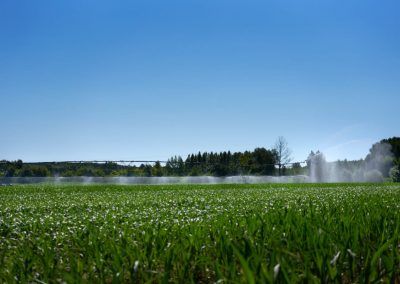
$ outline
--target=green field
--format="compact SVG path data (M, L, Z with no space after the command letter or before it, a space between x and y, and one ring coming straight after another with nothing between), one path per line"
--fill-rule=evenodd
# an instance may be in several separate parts
M318 184L290 185L276 184L272 185L161 185L157 186L71 185L65 186L39 185L0 187L0 283L28 282L39 283L101 283L140 282L218 283L315 282L374 282L379 281L400 283L400 184Z

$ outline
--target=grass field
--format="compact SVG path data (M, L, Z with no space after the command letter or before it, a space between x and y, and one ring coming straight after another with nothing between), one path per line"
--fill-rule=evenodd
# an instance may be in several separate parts
M379 281L400 283L400 184L316 184L290 185L276 184L272 185L169 185L149 186L77 185L71 186L35 185L0 187L0 283L28 282L45 283L71 283L82 282L91 283L150 282L208 283L327 282L375 282Z

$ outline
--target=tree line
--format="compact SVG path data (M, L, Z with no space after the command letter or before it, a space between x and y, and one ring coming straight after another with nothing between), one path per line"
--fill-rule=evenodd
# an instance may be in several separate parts
M118 176L202 176L206 175L215 176L256 175L309 175L310 161L317 156L321 163L326 163L323 154L319 152L311 152L305 165L298 163L291 163L291 152L284 137L279 137L273 148L269 149L261 147L257 148L252 151L236 152L227 151L219 152L201 152L190 154L184 159L180 156L174 156L168 159L165 163L157 162L150 164L143 163L139 165L126 165L113 162L97 163L68 163L64 162L42 163L25 163L21 160L0 162L0 177L37 177L58 176L62 177L83 176L101 177ZM375 166L379 163L379 168L385 178L390 177L395 181L400 181L400 137L386 138L373 145L369 153L364 160L354 161L336 161L337 165L349 172L361 167ZM379 145L390 145L390 155L380 153L383 148Z
M180 156L174 156L168 159L166 163L156 162L154 164L128 165L119 164L114 162L98 163L58 163L56 162L36 164L32 163L25 163L21 160L13 161L2 161L0 164L0 176L11 177L35 177L58 176L70 177L71 176L193 176L206 175L219 176L242 175L274 175L278 173L278 169L274 166L277 164L277 157L275 151L264 148L257 148L253 151L237 152L224 151L222 152L199 152L196 154L190 154L184 159ZM282 173L287 174L292 171L282 164L281 169ZM298 164L297 168L302 168Z
M9 177L35 177L58 176L66 177L79 176L179 176L198 176L202 175L221 176L246 175L264 175L301 174L301 164L295 164L288 169L287 165L291 160L291 153L287 143L283 137L279 137L275 145L272 149L268 149L261 147L257 148L252 151L236 152L227 151L219 152L199 152L196 154L190 154L184 159L180 156L174 156L170 158L164 163L159 162L151 163L143 163L140 165L125 165L114 162L98 163L71 163L66 162L40 163L25 163L21 160L13 161L1 161L0 166L0 176Z

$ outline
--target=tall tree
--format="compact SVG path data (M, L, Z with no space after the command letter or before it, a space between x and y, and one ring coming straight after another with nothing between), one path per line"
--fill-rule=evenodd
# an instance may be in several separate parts
M253 174L270 175L272 175L274 172L276 162L275 157L276 159L274 152L266 149L264 148L256 148L252 154L253 159L252 163L252 167L251 169Z
M288 146L288 144L286 140L283 136L280 136L275 143L273 150L274 150L276 157L276 163L277 161L279 171L279 175L281 175L281 173L282 167L291 162L292 158L291 157L291 151Z

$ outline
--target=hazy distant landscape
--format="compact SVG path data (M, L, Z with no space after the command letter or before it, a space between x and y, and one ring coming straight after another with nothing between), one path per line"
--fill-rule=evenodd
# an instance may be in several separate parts
M3 184L12 183L52 182L57 183L63 182L100 183L115 183L130 184L134 183L151 184L174 183L252 183L281 182L285 183L294 182L367 182L400 181L400 137L386 138L371 146L369 154L362 160L351 161L347 160L328 162L323 153L318 151L310 153L304 162L292 162L291 151L286 141L282 136L274 149L257 148L253 151L237 152L232 153L228 151L218 153L208 152L193 154L189 154L185 160L180 156L175 156L162 163L158 161L150 163L116 162L53 162L25 163L21 161L0 161L0 180ZM284 149L286 155L282 155Z

